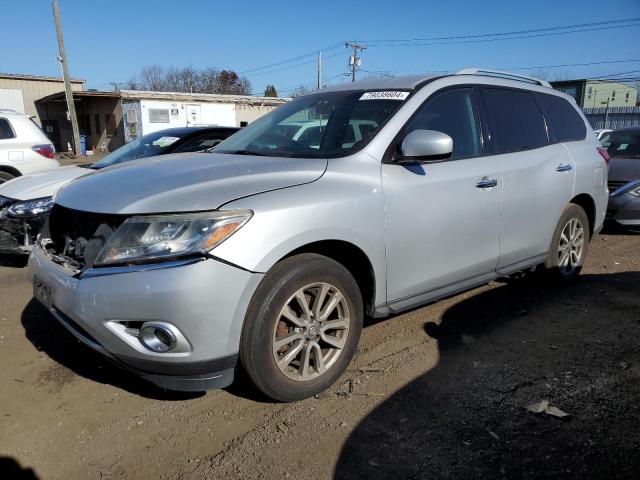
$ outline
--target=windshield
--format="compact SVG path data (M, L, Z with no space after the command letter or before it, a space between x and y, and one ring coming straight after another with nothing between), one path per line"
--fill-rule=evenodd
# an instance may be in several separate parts
M640 158L640 132L625 132L619 131L611 134L607 148L610 157L621 158L629 158L636 159Z
M397 111L409 94L405 91L365 92L364 90L352 91L332 92L307 95L284 105L256 121L216 147L214 152L236 154L247 154L278 157L295 157L299 158L318 157L328 158L345 156L356 152L369 142L392 115Z
M151 133L129 143L117 149L90 167L94 169L102 169L117 164L158 154L167 147L180 139L180 136L171 135L160 133Z

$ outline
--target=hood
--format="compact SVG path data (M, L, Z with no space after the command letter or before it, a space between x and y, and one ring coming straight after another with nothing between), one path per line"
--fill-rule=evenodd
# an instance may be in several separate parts
M52 196L61 186L79 177L90 174L95 172L89 169L76 166L65 166L52 169L40 171L28 175L22 176L0 185L0 196L7 197L18 200L28 200Z
M96 175L91 175L70 184L60 191L56 198L56 203L69 208L97 213L128 214L160 213L213 210L232 200L255 194L311 182L319 178L326 171L327 159L306 159L199 153L164 155L148 158L143 162L136 161L107 168Z
M612 157L610 161L610 167L608 176L610 181L623 181L627 182L633 180L640 179L640 159L626 158L618 158Z

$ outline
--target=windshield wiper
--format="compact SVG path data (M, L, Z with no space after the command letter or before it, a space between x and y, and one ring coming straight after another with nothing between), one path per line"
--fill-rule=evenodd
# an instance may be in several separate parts
M213 153L217 153L228 154L241 155L262 156L269 156L265 154L260 152L249 150L236 150L234 151L218 151Z

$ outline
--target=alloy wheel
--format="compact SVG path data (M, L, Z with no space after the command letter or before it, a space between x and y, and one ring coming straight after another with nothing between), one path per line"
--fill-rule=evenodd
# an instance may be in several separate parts
M575 270L580 267L584 249L585 234L583 225L581 221L574 217L569 220L564 227L560 236L558 248L558 269L565 275L569 275Z
M290 379L303 382L317 378L333 366L342 353L349 333L350 315L348 304L344 295L337 287L328 283L320 282L308 285L299 289L290 297L282 308L274 328L272 344L273 357L279 370Z

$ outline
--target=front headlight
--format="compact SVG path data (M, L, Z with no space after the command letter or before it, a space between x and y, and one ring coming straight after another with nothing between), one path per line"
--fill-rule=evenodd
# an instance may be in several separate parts
M7 210L10 216L15 217L25 217L36 216L48 213L52 208L54 204L52 197L46 197L44 198L36 199L12 204Z
M189 255L206 253L229 237L251 218L252 214L251 210L229 210L198 213L138 216L127 219L110 237L96 258L94 265L105 265L159 260Z

